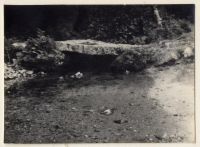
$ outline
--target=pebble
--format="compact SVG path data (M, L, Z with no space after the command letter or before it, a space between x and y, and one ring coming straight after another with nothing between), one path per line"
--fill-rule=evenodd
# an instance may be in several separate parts
M27 71L27 74L33 74L33 71Z
M100 132L100 130L96 129L94 129L94 132Z
M63 81L64 79L64 77L62 75L60 78L59 76L59 81Z
M153 141L153 139L151 138L149 138L149 141Z
M167 136L167 133L164 133L162 137L165 138L167 138L168 134Z
M114 120L114 123L121 124L129 122L127 121L129 120L125 120L119 119L121 120Z
M134 103L129 103L130 106L134 106Z
M121 133L115 133L116 136L121 136Z
M75 76L73 75L71 75L70 78L75 78Z
M155 138L159 139L157 140L162 140L162 137L158 135L155 135Z
M84 137L88 138L89 136L88 135L84 135Z
M78 110L74 107L72 107L72 110Z
M126 75L129 75L131 73L129 72L131 71L127 70L125 71Z
M193 56L194 52L193 54L193 49L190 47L186 47L183 53L183 54L185 58Z
M102 114L106 115L110 115L114 112L110 109L107 109L103 111Z

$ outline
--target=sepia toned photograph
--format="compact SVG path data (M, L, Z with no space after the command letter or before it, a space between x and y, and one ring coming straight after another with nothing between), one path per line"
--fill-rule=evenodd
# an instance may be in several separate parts
M4 143L24 144L53 143L195 143L196 136L195 131L195 27L195 4L183 4L119 5L111 5L4 5Z

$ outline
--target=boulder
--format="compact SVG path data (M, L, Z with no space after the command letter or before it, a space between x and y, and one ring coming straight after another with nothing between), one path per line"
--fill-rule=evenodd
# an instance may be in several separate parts
M135 48L141 47L143 45L138 45L120 44L108 43L100 41L93 40L87 39L89 40L76 40L58 41L57 40L56 45L59 50L65 52L65 51L70 52L74 52L86 54L95 55L119 55L125 51L130 51L134 49Z
M144 48L148 48L149 45L139 45L121 44L107 43L105 42L88 39L86 40L75 40L57 41L55 42L58 50L64 52L73 52L85 54L94 55L119 55L126 51L130 51L136 49ZM13 47L18 48L22 48L22 49L26 47L26 43L15 43L14 42Z
M194 53L193 48L189 47L186 47L184 51L183 50L183 55L186 59L187 58L194 56Z

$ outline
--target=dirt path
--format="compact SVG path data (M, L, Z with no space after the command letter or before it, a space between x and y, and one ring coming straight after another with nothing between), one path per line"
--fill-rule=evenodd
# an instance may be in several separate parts
M83 79L79 80L71 80L67 78L63 81L57 81L58 77L52 77L50 78L33 80L16 89L15 93L7 94L5 101L6 105L5 114L5 142L20 143L49 143L54 142L58 143L87 142L193 142L194 140L194 87L194 64L181 65L183 64L168 67L150 68L145 71L136 74L122 75L118 75L106 74L96 75L89 73L85 73Z
M173 124L172 129L173 127L172 133L176 134L178 136L184 136L184 141L194 141L194 132L195 134L194 127L194 66L193 64L190 64L182 66L184 65L173 66L167 69L166 68L162 69L158 69L160 70L158 73L154 74L155 83L153 87L149 92L149 97L158 100L164 110L174 117L172 119L174 124L178 124L178 125L177 129ZM151 73L153 70L150 69Z

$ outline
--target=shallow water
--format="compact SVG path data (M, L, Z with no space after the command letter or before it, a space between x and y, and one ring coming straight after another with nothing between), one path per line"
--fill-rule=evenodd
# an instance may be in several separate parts
M5 101L5 142L20 143L50 143L55 142L59 143L70 142L194 142L194 68L192 63L187 65L178 65L171 67L150 68L145 71L137 73L115 75L109 73L95 74L87 72L82 79L70 79L68 75L63 80L59 80L59 76L55 75L34 79L24 83L15 89L10 94L6 94ZM107 115L102 112L109 109L112 113Z

